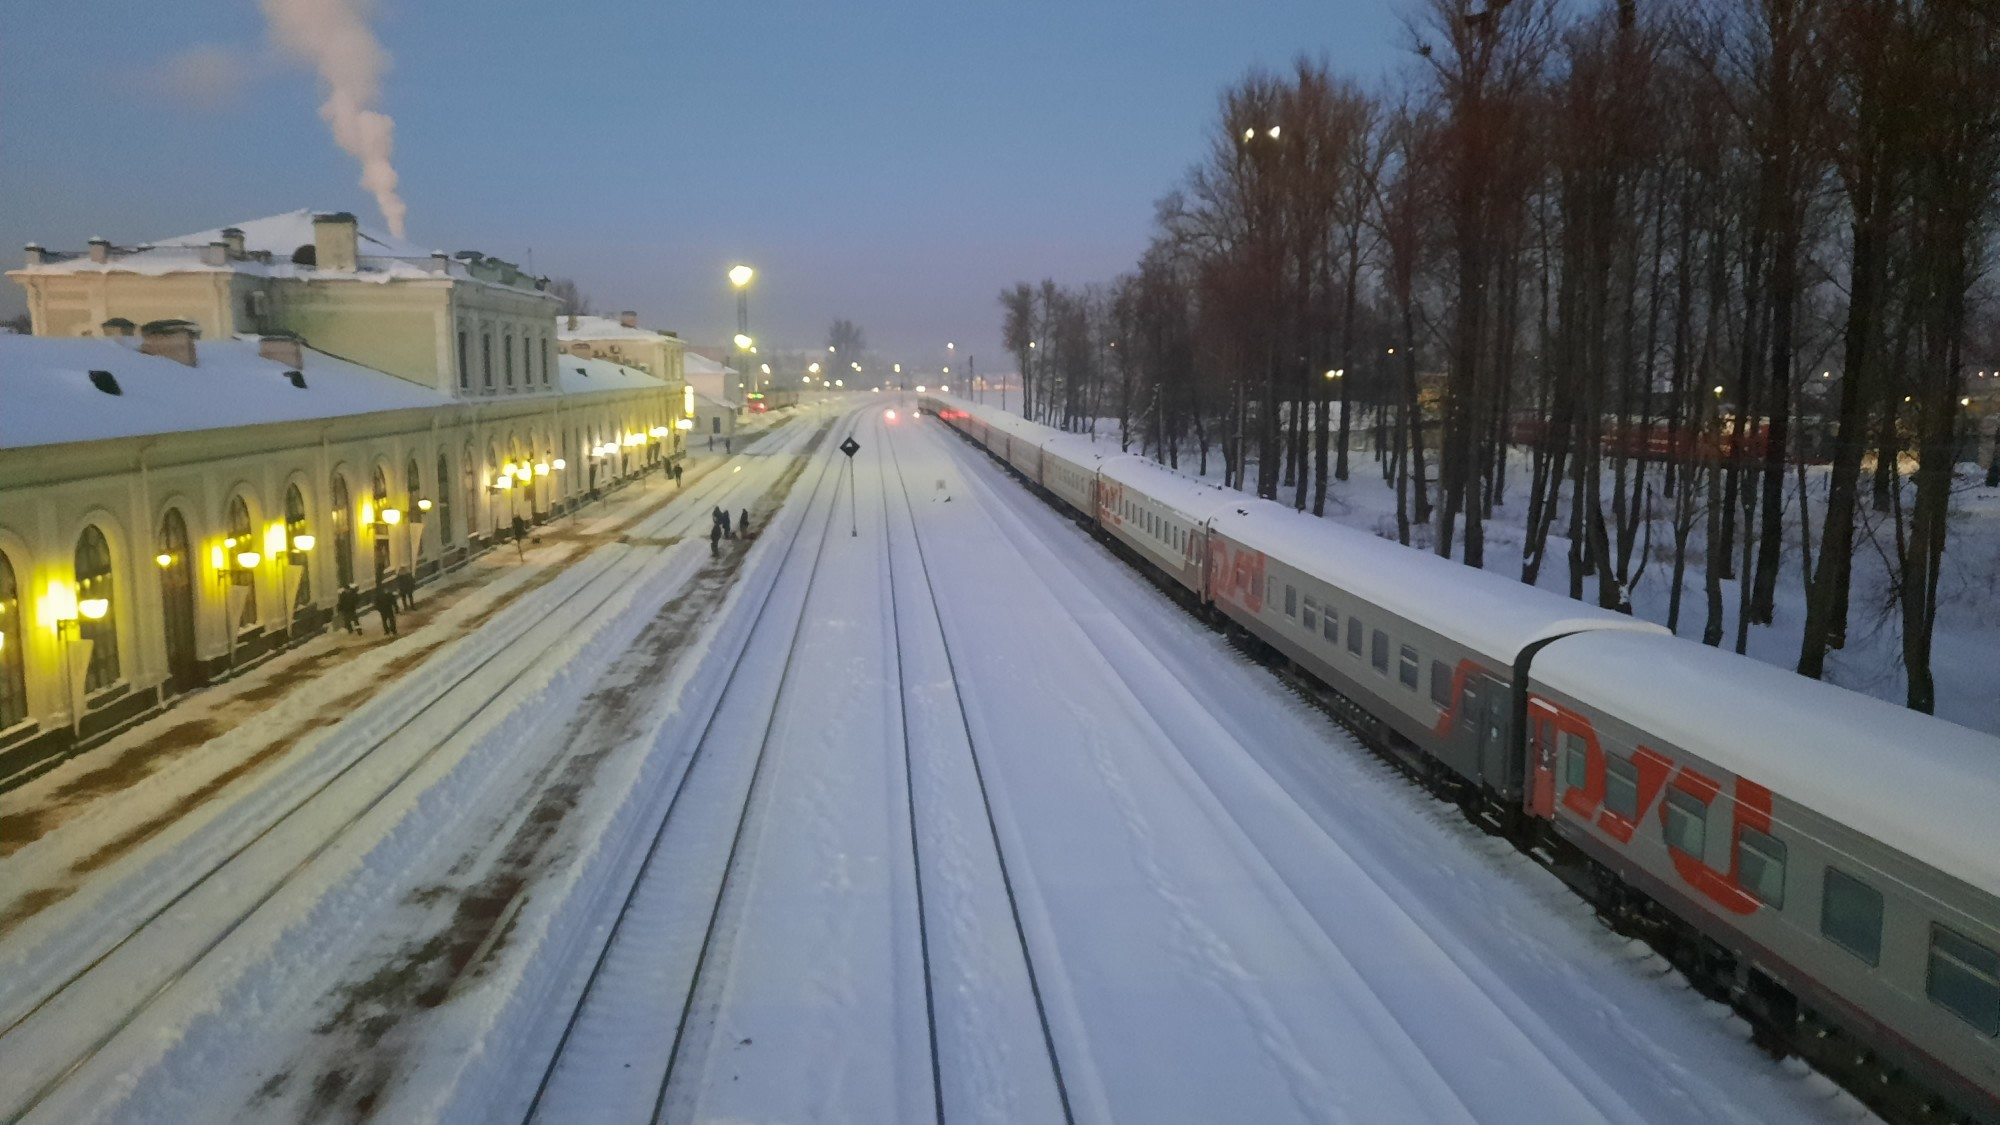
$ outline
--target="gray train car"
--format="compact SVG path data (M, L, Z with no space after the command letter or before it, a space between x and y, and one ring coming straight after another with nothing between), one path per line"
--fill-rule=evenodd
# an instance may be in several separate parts
M1802 1053L1853 1051L1859 1042L1933 1085L1979 1121L2000 1121L2000 743L1997 739L1742 657L1669 637L1595 632L1551 643L1531 664L1532 811L1620 880L1676 913L1735 957L1735 986L1778 1027L1813 1018L1851 1039L1845 1048L1815 1033L1793 1036Z
M1144 458L1126 457L1107 461L1101 466L1096 519L1102 531L1128 548L1198 599L1204 600L1208 520L1242 494L1192 479Z
M1485 793L1502 816L1521 806L1524 768L1517 735L1526 703L1525 660L1541 645L1578 632L1605 630L1665 634L1661 626L1586 605L1278 505L1245 497L1216 514L1209 530L1208 596L1215 608L1360 707L1397 738L1386 741L1439 788L1454 785L1435 773L1441 766L1461 785Z

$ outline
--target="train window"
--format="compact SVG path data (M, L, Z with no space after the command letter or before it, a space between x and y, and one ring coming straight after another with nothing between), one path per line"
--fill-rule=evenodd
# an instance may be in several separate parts
M1432 701L1441 707L1449 707L1452 700L1452 675L1450 667L1443 662L1433 660L1431 668L1431 676L1430 693Z
M1664 833L1668 847L1698 858L1704 855L1707 805L1693 794L1679 788L1670 788L1666 791Z
M1400 647L1399 679L1403 686L1413 691L1418 689L1420 675L1420 665L1417 651L1413 646L1405 645Z
M1738 884L1768 905L1783 908L1787 847L1783 842L1761 831L1745 827L1739 830L1737 845Z
M1303 627L1310 632L1316 632L1318 628L1318 602L1309 595L1303 598L1303 605L1301 620Z
M1287 583L1285 587L1284 612L1287 617L1297 617L1297 593L1295 587Z
M1347 647L1350 653L1357 656L1362 655L1364 644L1364 627L1359 618L1348 618Z
M1588 767L1587 744L1581 736L1572 732L1564 732L1562 739L1564 759L1563 763L1565 788L1580 790L1587 788Z
M1325 640L1337 644L1339 640L1339 622L1338 615L1330 605L1324 608L1322 623L1322 632Z
M1371 665L1380 673L1386 675L1388 671L1389 655L1389 639L1384 631L1374 630L1371 648Z
M1926 990L1930 999L1969 1022L1984 1035L2000 1035L2000 954L1941 925L1933 925Z
M1637 769L1630 761L1612 756L1606 756L1605 810L1628 821L1635 821L1638 815L1637 802Z
M1879 891L1858 879L1830 867L1826 870L1823 884L1821 928L1822 935L1872 965L1879 964L1884 900Z

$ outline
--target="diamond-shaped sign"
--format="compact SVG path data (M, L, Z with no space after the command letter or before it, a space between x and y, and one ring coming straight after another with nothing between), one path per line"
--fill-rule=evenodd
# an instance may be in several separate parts
M851 436L850 436L838 447L850 460L861 448L860 444Z

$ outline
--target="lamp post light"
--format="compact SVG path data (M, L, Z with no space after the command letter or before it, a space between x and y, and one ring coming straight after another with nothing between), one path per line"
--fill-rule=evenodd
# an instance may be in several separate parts
M70 641L79 630L80 607L75 590L59 580L51 579L42 603L46 621L54 627L59 641L64 682L66 708L69 714L73 740L80 736L81 708L78 704L71 668Z

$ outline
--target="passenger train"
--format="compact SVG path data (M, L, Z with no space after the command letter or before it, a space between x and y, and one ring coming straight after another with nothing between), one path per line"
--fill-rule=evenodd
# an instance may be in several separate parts
M929 394L919 407L1004 463L1216 626L1240 637L1328 705L1378 752L1558 873L1617 930L1645 938L1709 996L1732 1003L1767 1049L1798 1054L1893 1120L2000 1123L2000 740L1673 635L1662 629L1176 473L1142 457L948 396Z

